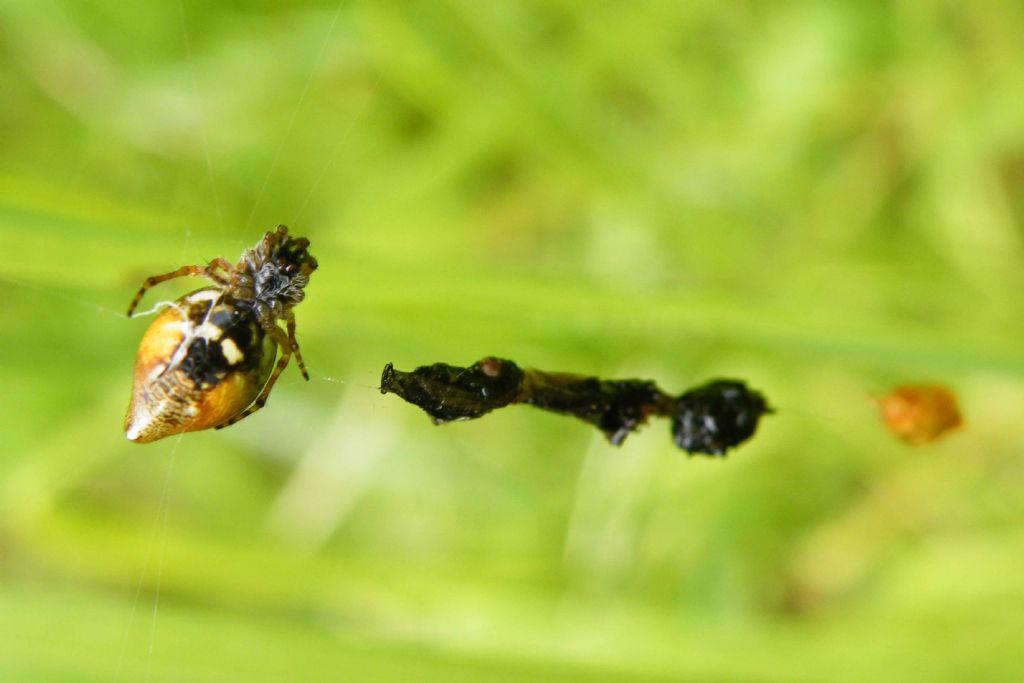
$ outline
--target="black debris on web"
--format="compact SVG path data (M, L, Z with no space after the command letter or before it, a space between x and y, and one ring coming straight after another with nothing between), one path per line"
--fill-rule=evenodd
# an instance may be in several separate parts
M380 389L382 393L393 393L424 410L437 425L453 421L477 418L495 409L520 401L520 393L525 373L514 363L494 358L486 358L467 368L463 368L440 363L420 367L411 372L404 372L393 369L391 362L384 367Z
M676 445L687 452L721 456L729 449L747 440L754 434L761 416L773 412L762 395L758 392L747 388L743 382L735 380L715 380L683 393L676 401L675 411L671 416L673 437Z
M652 417L669 418L674 443L687 453L720 456L753 436L761 416L773 412L763 395L738 380L718 379L689 390L676 398L666 394L652 381L636 379L608 380L566 373L554 373L522 368L509 360L489 356L466 368L438 363L406 372L395 370L391 363L384 367L380 389L383 394L392 393L425 411L435 424L478 418L498 408L518 403L577 418L597 427L613 445L619 445Z

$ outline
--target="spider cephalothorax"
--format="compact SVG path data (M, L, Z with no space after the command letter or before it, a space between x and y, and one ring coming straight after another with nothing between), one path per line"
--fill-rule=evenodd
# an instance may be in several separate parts
M244 251L231 276L231 295L242 305L250 305L260 321L273 321L284 316L287 309L301 302L304 297L304 288L308 282L310 274L317 268L317 262L308 252L309 241L304 238L291 238L283 225L274 232L268 232L258 245Z
M179 298L156 318L143 336L136 359L132 395L125 423L126 438L138 442L149 442L172 434L231 425L263 407L272 387L294 353L303 377L309 379L295 336L294 306L301 302L311 273L317 268L317 262L308 252L309 241L289 236L286 226L278 226L275 231L266 233L258 245L245 251L235 266L220 257L203 266L185 266L166 274L148 278L128 309L130 317L147 289L161 282L181 276L209 277L217 286L198 290ZM287 332L277 325L283 319Z

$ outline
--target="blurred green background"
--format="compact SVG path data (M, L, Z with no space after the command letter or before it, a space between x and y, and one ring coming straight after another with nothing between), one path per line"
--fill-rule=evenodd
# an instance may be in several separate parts
M0 5L0 312L0 679L7 681L937 681L1024 680L1024 352L1024 9L1017 3L439 2L148 2L7 0ZM121 435L136 344L150 321L121 314L144 277L222 255L232 260L278 222L311 239L320 266L296 315L310 383L289 367L262 413L234 427L136 446ZM375 390L385 361L403 370L431 362L469 363L490 353L549 370L652 379L673 393L716 376L741 377L767 394L779 412L726 461L684 456L657 422L615 449L584 424L521 407L437 429L415 408ZM869 397L906 380L940 380L960 393L966 428L926 448L908 449L883 431ZM195 281L166 284L146 298L150 306L198 286Z

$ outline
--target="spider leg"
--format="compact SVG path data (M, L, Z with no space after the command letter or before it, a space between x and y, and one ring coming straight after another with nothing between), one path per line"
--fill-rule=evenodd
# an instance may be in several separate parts
M268 331L281 349L281 356L278 360L275 367L266 384L253 403L245 410L222 423L215 426L215 429L221 429L236 423L257 411L265 405L270 392L280 375L288 364L292 354L290 342L282 329L274 325Z
M218 268L222 270L230 271L232 267L225 259L218 257L205 266L193 265L183 266L174 271L150 277L146 279L133 299L127 311L127 317L131 317L147 290L156 285L169 280L187 276L200 277L207 277L223 287L230 281L220 273L216 272Z
M217 268L230 273L235 267L223 257L217 257L210 261L206 268L206 275L222 284L226 284L228 279L214 272Z
M289 308L286 314L286 321L288 333L288 339L291 349L295 356L299 369L306 381L310 379L303 359L300 350L299 345L295 336L296 324L293 311Z

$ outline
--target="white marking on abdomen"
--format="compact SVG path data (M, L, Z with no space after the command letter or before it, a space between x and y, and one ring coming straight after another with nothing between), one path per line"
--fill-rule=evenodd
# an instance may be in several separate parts
M213 341L219 340L223 335L223 328L209 322L204 322L194 330L193 335L195 337L201 337Z
M234 341L230 338L225 338L221 343L221 348L224 355L230 365L234 365L240 362L244 359L244 354L238 347Z

